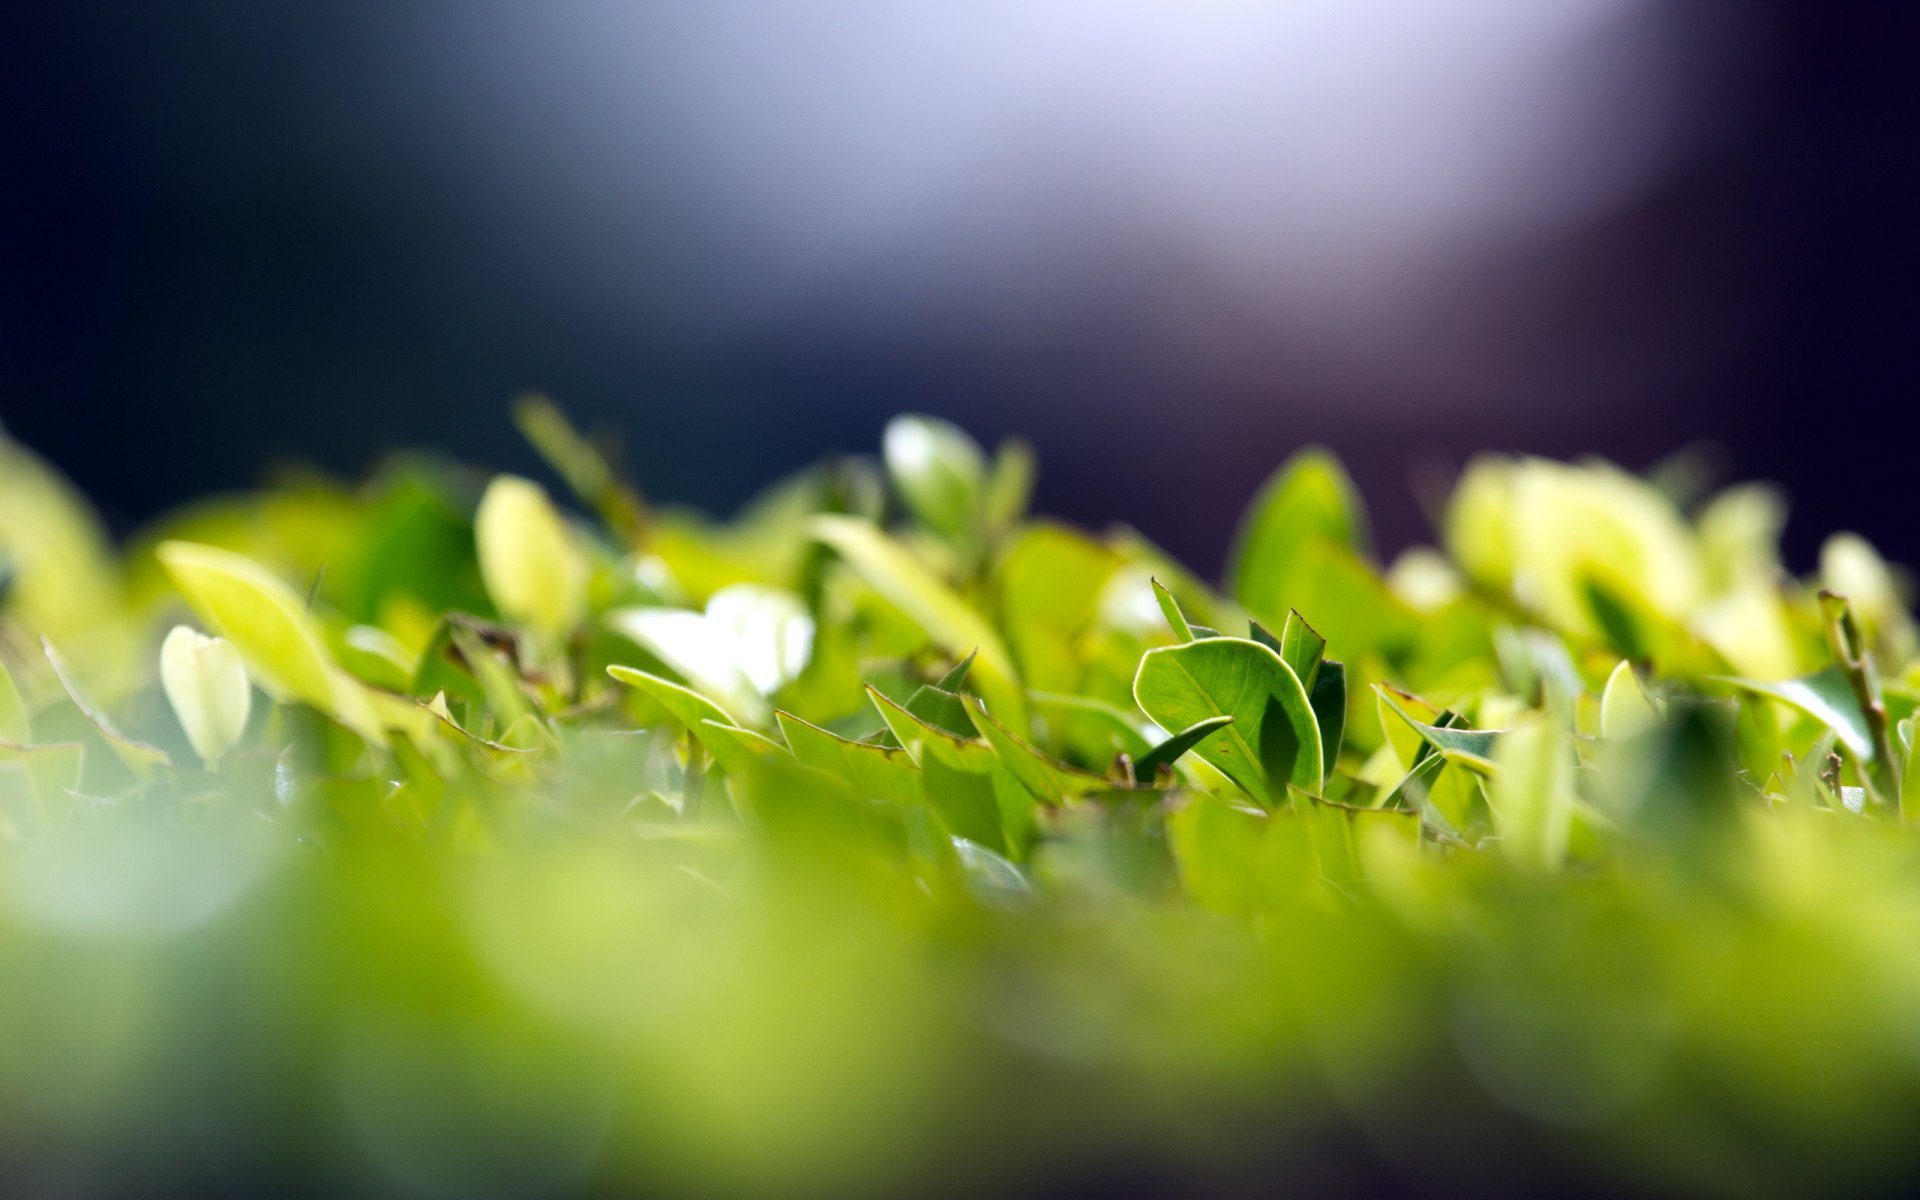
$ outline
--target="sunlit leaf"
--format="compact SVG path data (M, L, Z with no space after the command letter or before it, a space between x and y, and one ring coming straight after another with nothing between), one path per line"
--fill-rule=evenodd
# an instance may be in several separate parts
M1273 804L1287 781L1315 791L1320 787L1323 764L1319 730L1305 692L1291 669L1271 649L1250 640L1222 637L1151 650L1142 659L1134 684L1135 698L1145 712L1164 728L1185 729L1216 716L1232 716L1235 722L1201 740L1193 751L1220 769L1263 803Z
M196 754L211 768L237 744L248 722L252 691L239 651L228 641L203 635L187 626L174 626L161 645L159 671L164 691Z
M939 647L954 656L977 655L972 677L981 694L1003 711L1018 712L1021 708L1012 660L995 632L985 620L901 546L867 522L852 518L825 516L815 518L811 526L814 535L833 548L866 583L913 619Z
M360 685L333 662L317 624L299 596L281 580L246 558L218 548L168 541L154 551L181 593L205 623L237 648L256 678L275 697L302 701L328 714L375 744L385 743L381 728Z
M475 536L480 567L488 593L503 617L526 623L550 636L562 634L579 622L585 611L589 565L571 530L539 485L517 476L500 475L491 482L475 515Z

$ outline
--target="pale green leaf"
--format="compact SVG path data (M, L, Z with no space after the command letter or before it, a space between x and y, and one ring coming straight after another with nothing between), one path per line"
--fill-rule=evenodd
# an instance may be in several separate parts
M1292 670L1269 648L1251 640L1219 637L1151 650L1143 656L1134 683L1134 694L1142 710L1164 728L1185 729L1213 717L1232 716L1235 722L1202 740L1193 751L1232 778L1259 801L1272 805L1288 781L1314 791L1321 786L1323 763L1320 735L1308 697Z

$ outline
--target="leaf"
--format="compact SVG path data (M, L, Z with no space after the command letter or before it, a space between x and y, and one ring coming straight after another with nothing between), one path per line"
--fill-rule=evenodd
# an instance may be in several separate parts
M1077 729L1098 730L1101 740L1099 750L1086 756L1091 760L1122 752L1136 758L1148 752L1152 744L1142 731L1143 725L1160 732L1148 722L1116 705L1089 697L1035 691L1030 697L1034 707L1056 731L1055 737L1074 741L1073 731Z
M962 696L935 686L923 685L915 690L904 707L916 717L959 738L971 738L979 735L970 717Z
M165 694L192 747L210 769L237 744L246 727L251 706L252 691L239 651L225 639L208 637L187 626L175 626L162 643L160 658L160 677Z
M758 755L733 737L714 728L718 726L738 728L738 724L724 709L699 693L676 683L631 667L616 664L608 666L607 671L612 678L640 690L658 702L699 742L727 774L737 776L749 770Z
M1184 729L1215 716L1234 716L1234 722L1203 739L1193 751L1230 777L1256 799L1269 806L1278 799L1288 781L1317 791L1324 772L1319 730L1304 689L1290 668L1269 648L1251 640L1220 637L1150 650L1143 656L1134 681L1134 695L1142 710L1165 728Z
M1070 528L1043 521L1026 524L994 567L995 604L1024 683L1035 689L1073 690L1081 678L1085 636L1101 617L1102 599L1122 563L1121 557L1106 545Z
M996 632L984 619L899 544L862 519L825 515L815 517L809 525L815 537L830 546L868 585L912 619L935 643L952 655L973 655L972 677L978 691L1000 711L1015 715L1023 711L1013 663Z
M605 625L640 645L698 689L723 701L754 726L764 725L771 711L765 698L800 676L811 656L815 637L815 621L794 594L754 584L733 584L710 597L705 612L663 607L624 607L604 614Z
M511 414L519 431L580 500L597 511L608 526L630 544L639 544L645 532L645 509L641 498L626 481L617 478L601 450L581 434L550 399L537 395L525 395L514 403Z
M485 589L504 618L525 624L554 638L570 630L585 614L590 566L572 531L538 483L509 474L492 479L475 515L475 542Z
M1001 442L996 449L993 465L984 486L982 501L982 518L988 529L997 532L1012 528L1026 513L1031 497L1036 471L1035 455L1032 446L1022 439L1011 438Z
M716 720L727 725L739 726L732 716L718 704L691 688L629 666L614 664L607 667L609 676L624 684L639 689L656 700L684 726L689 728L703 720Z
M1495 768L1492 752L1495 741L1501 731L1471 730L1424 723L1416 718L1383 687L1376 685L1376 693L1387 707L1426 742L1451 760L1483 774L1491 774Z
M969 697L964 699L973 724L991 747L1007 770L1038 798L1049 802L1097 791L1114 791L1117 785L1103 776L1092 774L1058 761L1016 735L991 717L977 699Z
M1502 733L1494 746L1494 760L1498 769L1489 786L1489 800L1499 824L1501 849L1510 860L1533 870L1550 871L1564 864L1575 810L1572 751L1558 728L1544 720L1534 720Z
M1920 716L1910 716L1901 724L1904 740L1905 766L1903 772L1902 793L1903 799L1910 801L1920 801Z
M232 642L265 689L277 698L299 700L331 716L374 745L385 746L385 736L361 685L334 663L314 618L308 613L301 598L279 578L246 557L210 546L169 540L156 548L155 554L178 590L212 631Z
M701 721L701 729L694 731L723 770L732 777L746 773L750 760L790 757L788 748L759 732L708 718ZM733 753L720 747L731 742L741 753Z
M1184 642L1195 641L1195 633L1172 593L1155 578L1150 580L1157 602L1169 625L1177 637Z
M1629 662L1622 660L1609 675L1600 699L1600 732L1602 737L1616 738L1633 736L1658 724L1659 714L1637 679Z
M977 650L970 652L950 669L933 685L936 689L949 693L958 693L962 687L977 655Z
M783 711L776 711L775 718L792 754L804 765L820 769L848 782L863 796L904 804L915 804L922 798L921 772L907 751L848 740Z
M0 658L0 740L22 746L31 744L32 736L30 715L25 702L4 662Z
M978 444L957 426L932 417L909 415L895 418L888 424L883 437L883 457L890 479L910 510L931 528L951 536L971 536L976 518L983 511L983 486L987 471L985 458ZM999 496L996 503L1009 505L1016 496ZM1000 486L1013 490L1017 485L1009 480Z
M1276 651L1295 673L1308 693L1312 695L1326 646L1326 640L1306 622L1296 610L1289 610Z
M1234 716L1222 715L1205 719L1171 736L1132 761L1132 774L1135 781L1144 784L1152 783L1159 769L1164 766L1169 768L1182 756L1207 736L1223 728L1235 720Z
M1713 677L1712 682L1719 682L1779 701L1812 717L1834 733L1842 745L1860 761L1869 762L1874 759L1873 738L1852 686L1841 668L1832 667L1808 676L1776 683L1729 677Z
M1320 733L1325 770L1331 777L1343 743L1346 718L1347 690L1345 666L1339 661L1327 660L1322 663L1309 693L1309 698Z
M43 651L58 680L75 706L121 761L139 778L145 779L172 762L164 750L124 735L109 716L86 696L65 661L50 642L42 637Z
M952 832L1020 857L1033 834L1033 795L1006 766L989 743L956 736L920 718L869 685L867 693L890 730L922 770L928 798Z
M1248 809L1215 796L1203 793L1191 796L1167 816L1167 836L1184 891L1205 908L1232 913L1268 911L1297 897L1312 881L1314 858L1310 837L1303 822Z
M956 836L951 839L969 888L982 900L1001 903L1029 898L1033 889L1018 867L1004 857L983 846L964 837Z
M1363 551L1367 541L1364 514L1349 478L1333 455L1314 447L1297 453L1267 481L1245 515L1227 566L1227 592L1258 616L1277 616L1285 612L1292 593L1311 564L1315 543L1323 541Z

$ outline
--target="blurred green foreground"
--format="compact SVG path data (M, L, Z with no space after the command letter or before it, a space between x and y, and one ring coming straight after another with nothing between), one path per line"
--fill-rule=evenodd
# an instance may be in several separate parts
M517 416L570 494L563 510L534 482L401 457L360 486L305 475L187 508L116 548L78 495L30 452L0 438L0 1190L9 1195L1014 1195L1897 1194L1920 1175L1920 843L1916 641L1902 577L1856 536L1828 540L1816 579L1792 578L1776 556L1782 502L1758 486L1693 495L1686 478L1491 456L1468 465L1440 522L1441 545L1376 564L1361 507L1336 462L1306 451L1280 470L1247 512L1222 593L1125 527L1094 535L1025 514L1033 463L1018 444L988 454L944 422L898 419L880 457L839 460L780 483L729 523L651 507L551 406L527 401Z

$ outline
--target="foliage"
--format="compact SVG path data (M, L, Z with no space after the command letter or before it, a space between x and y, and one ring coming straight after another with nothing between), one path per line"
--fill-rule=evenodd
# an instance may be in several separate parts
M116 552L79 496L24 448L0 441L0 1150L11 1177L75 1193L226 1186L509 1196L632 1190L841 1195L1066 1187L1138 1164L1184 1193L1289 1170L1321 1191L1549 1189L1787 1194L1890 1188L1920 1169L1904 1117L1920 1086L1920 753L1914 749L1920 666L1904 576L1855 535L1831 539L1811 580L1782 568L1777 497L1745 486L1687 507L1614 467L1488 457L1469 465L1442 520L1443 546L1376 563L1357 494L1332 456L1308 450L1277 472L1243 520L1224 594L1205 587L1131 529L1094 534L1026 515L1032 457L925 417L896 420L877 459L846 459L788 479L728 523L651 505L551 405L526 404L520 422L591 519L563 510L538 483L401 457L358 487L305 476L170 515Z

